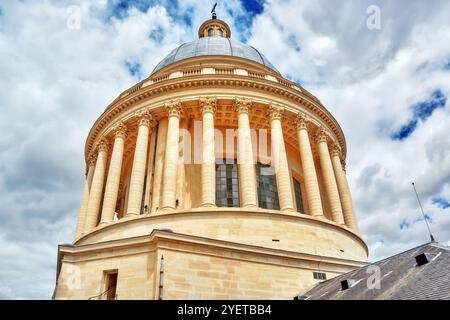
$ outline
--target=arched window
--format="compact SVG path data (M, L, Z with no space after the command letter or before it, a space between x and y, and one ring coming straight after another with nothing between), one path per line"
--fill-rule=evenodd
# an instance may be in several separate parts
M276 178L274 170L271 166L262 164L258 162L256 166L256 174L258 194L258 204L260 208L279 210L280 208L276 182Z
M302 197L301 186L300 182L293 178L294 191L297 208L297 211L301 213L304 213L304 209Z
M209 37L213 37L214 35L214 29L213 28L209 28L208 31L208 35Z
M223 36L223 32L222 29L218 29L218 36L221 37Z
M223 164L216 164L216 205L219 207L240 207L239 194L238 167L236 159L233 160L233 163L231 163L229 158L226 163L224 158Z

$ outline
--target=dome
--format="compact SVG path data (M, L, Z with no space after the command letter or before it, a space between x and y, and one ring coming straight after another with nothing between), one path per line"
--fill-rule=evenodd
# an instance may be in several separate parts
M279 74L269 61L254 48L231 39L231 31L227 23L216 18L214 5L211 19L204 22L197 31L199 39L179 46L157 65L152 76L141 81L120 94L96 120L90 131L85 144L85 181L73 244L58 245L56 280L53 299L88 299L92 300L145 299L173 300L177 299L234 300L289 299L315 285L318 279L336 276L367 264L368 248L360 234L345 171L346 141L338 122L316 97ZM255 272L264 277L264 281L253 281ZM321 265L321 273L310 266ZM79 281L73 286L74 274Z
M253 47L234 40L227 37L202 37L194 41L182 44L171 52L171 53L158 64L152 72L152 74L173 63L186 59L194 57L210 55L229 56L244 58L261 64L269 68L278 73L277 69L270 63L266 57Z

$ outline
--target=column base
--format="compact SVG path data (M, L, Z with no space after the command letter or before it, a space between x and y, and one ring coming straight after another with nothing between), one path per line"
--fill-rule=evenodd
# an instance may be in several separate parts
M203 205L202 203L200 207L203 208L212 208L217 206L213 203L204 203Z
M141 214L137 213L129 212L128 214L127 212L124 218L134 218L139 216Z
M175 209L175 207L171 206L165 206L161 207L158 211L174 211Z

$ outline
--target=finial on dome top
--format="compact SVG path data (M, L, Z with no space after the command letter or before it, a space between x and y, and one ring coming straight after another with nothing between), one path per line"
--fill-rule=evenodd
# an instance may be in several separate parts
M200 38L205 37L219 37L230 38L231 35L231 31L227 23L217 18L216 10L217 4L216 2L211 10L212 18L206 21L201 25L199 29L198 34Z
M212 19L217 19L217 16L215 11L217 4L217 2L216 2L213 7L211 12L212 16Z

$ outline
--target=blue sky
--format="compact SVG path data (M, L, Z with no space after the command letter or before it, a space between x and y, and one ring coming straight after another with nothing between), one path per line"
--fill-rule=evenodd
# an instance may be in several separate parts
M248 43L262 52L283 75L300 83L319 98L341 124L347 139L347 173L363 238L369 245L371 260L377 260L428 241L428 234L410 182L415 182L434 235L441 243L450 245L450 46L450 2L442 0L421 1L351 0L343 2L320 0L238 1L218 1L217 16L230 24L233 38ZM66 0L3 1L0 5L0 106L3 114L0 120L0 242L0 299L49 298L54 287L57 244L72 242L83 186L84 171L83 148L89 129L108 104L124 90L149 75L158 62L180 44L195 39L198 26L209 17L214 1L204 0L164 1ZM367 28L367 6L377 4L381 11L381 28L373 30Z
M408 138L417 128L419 122L424 122L431 117L434 111L439 108L446 108L447 97L443 94L441 90L437 90L432 93L430 97L426 100L413 105L411 108L412 118L404 125L397 131L392 134L392 139L399 140L403 140Z

